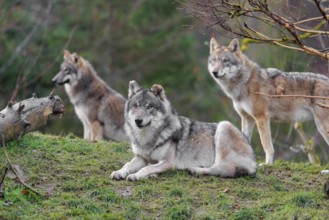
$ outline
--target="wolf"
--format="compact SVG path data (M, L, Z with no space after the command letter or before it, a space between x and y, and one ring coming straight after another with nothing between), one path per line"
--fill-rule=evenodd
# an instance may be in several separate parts
M110 177L117 180L124 179L134 181L153 176L171 169L189 170L191 173L198 174L212 175L224 177L237 177L243 175L255 175L257 170L257 162L253 151L245 136L235 127L230 123L226 121L218 123L209 123L196 121L178 115L171 105L165 94L164 88L160 85L156 84L149 89L144 89L140 87L136 81L130 81L128 99L125 106L125 128L131 142L131 145L134 156L132 160L124 165L120 170L112 172Z
M126 100L123 96L107 85L97 74L90 63L82 57L76 53L70 53L67 49L64 52L64 60L60 68L60 72L51 80L58 85L64 85L65 90L70 100L74 107L76 114L82 123L84 131L83 138L91 140L99 140L103 139L108 140L112 140L117 142L128 141L129 139L124 130L124 108Z
M248 58L240 49L239 43L237 39L233 39L227 47L220 45L213 36L210 41L210 54L208 60L208 69L210 74L228 97L232 99L234 108L241 118L241 122L242 132L247 136L250 142L253 129L256 123L259 132L261 143L265 152L265 164L273 164L274 150L271 137L270 120L281 122L301 122L313 119L318 130L329 145L329 110L320 106L323 105L328 105L329 101L318 97L329 97L329 78L323 75L307 72L286 72L273 68L263 69L256 63ZM305 96L312 96L316 98L305 98ZM283 95L289 95L285 97L279 97Z

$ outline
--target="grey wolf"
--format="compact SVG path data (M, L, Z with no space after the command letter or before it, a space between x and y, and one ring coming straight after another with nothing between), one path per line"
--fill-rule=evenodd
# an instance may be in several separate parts
M74 107L76 114L82 123L84 131L83 139L96 140L101 140L101 139L117 141L117 142L128 141L128 138L123 128L124 122L124 107L126 100L123 96L107 85L97 74L90 63L76 53L71 53L65 49L64 54L64 60L60 68L60 72L51 80L58 85L64 85L65 90L70 100Z
M224 177L237 177L241 175L254 175L257 170L257 163L252 148L243 134L229 122L212 123L200 122L184 117L178 115L171 105L165 94L164 88L160 85L156 84L149 89L144 89L140 87L136 81L131 81L129 85L129 91L128 100L125 106L125 129L131 141L131 145L134 155L133 159L124 165L120 170L112 172L111 179L126 179L132 181L136 181L142 178L153 176L171 169L189 170L192 173L210 175L214 175Z
M273 68L263 69L256 63L252 61L240 50L238 39L233 39L227 47L220 45L215 38L211 38L210 45L210 53L208 61L208 68L209 72L213 78L222 89L226 95L232 99L234 108L241 118L241 123L242 131L250 140L255 123L256 123L266 158L266 164L273 164L274 150L271 137L270 120L282 122L302 122L308 120L314 120L318 130L329 145L329 110L319 105L329 105L329 100L314 98L293 98L293 95L318 96L329 97L329 79L325 76L318 74L306 72L286 72ZM290 97L273 98L273 95L290 95Z

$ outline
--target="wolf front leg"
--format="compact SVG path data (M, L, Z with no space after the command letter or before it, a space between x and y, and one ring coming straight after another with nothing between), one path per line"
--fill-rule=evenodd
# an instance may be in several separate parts
M152 175L152 176L157 174L160 173L167 171L167 170L175 168L175 164L176 146L171 143L166 143L160 147L150 153L151 160L153 161L157 161L157 163L146 166L140 170L136 173L132 174L127 177L127 180L134 181L136 181L142 178L146 178Z
M143 168L141 170L134 174L130 174L127 178L127 180L133 181L137 181L141 179L141 178L145 178L149 176L157 174L174 168L173 164L168 161L160 161L159 163L150 165Z
M265 162L266 164L271 165L273 162L274 154L274 150L271 137L270 122L270 121L269 117L265 116L262 115L262 116L256 118L256 122L262 145L265 152L266 159Z
M239 102L234 102L233 100L233 105L235 110L236 110L239 115L241 119L241 129L242 133L244 133L248 139L249 142L251 142L251 138L252 134L255 124L255 119L245 111Z
M114 171L111 173L110 178L113 179L119 180L121 179L125 179L129 174L134 173L138 171L147 165L147 161L143 158L139 156L135 156L132 160L124 165L120 170Z
M252 132L254 128L255 124L255 121L253 117L252 117L248 114L244 112L240 113L239 112L241 119L241 127L242 133L243 133L247 136L249 143L251 142Z
M83 121L82 120L83 126L83 134L84 132L83 137L83 139L91 140L91 128L89 124Z

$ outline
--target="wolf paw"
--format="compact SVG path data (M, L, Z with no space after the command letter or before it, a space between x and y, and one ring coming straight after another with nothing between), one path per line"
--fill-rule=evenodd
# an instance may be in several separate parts
M327 174L329 174L329 170L322 170L321 173L322 175Z
M262 167L271 166L271 164L265 163L260 163L259 162L258 167Z
M148 177L153 178L157 178L158 176L158 174L152 174Z
M128 173L126 172L117 171L113 171L110 176L111 179L119 180L124 179L127 177Z
M203 168L195 167L191 167L193 168L189 168L188 171L189 173L194 175L203 174L202 169Z
M129 181L130 181L134 182L139 180L141 178L139 176L135 174L133 174L129 175L126 179Z

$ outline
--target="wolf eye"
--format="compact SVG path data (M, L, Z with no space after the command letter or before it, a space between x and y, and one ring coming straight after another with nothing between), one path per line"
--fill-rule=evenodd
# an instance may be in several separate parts
M137 102L136 104L135 102L133 105L133 108L137 108L138 106Z
M229 59L227 58L223 58L222 61L224 63L228 63L229 61Z
M147 110L149 110L153 109L153 106L152 105L148 105L146 106Z
M64 73L69 73L69 69L67 68L65 68L64 71Z

